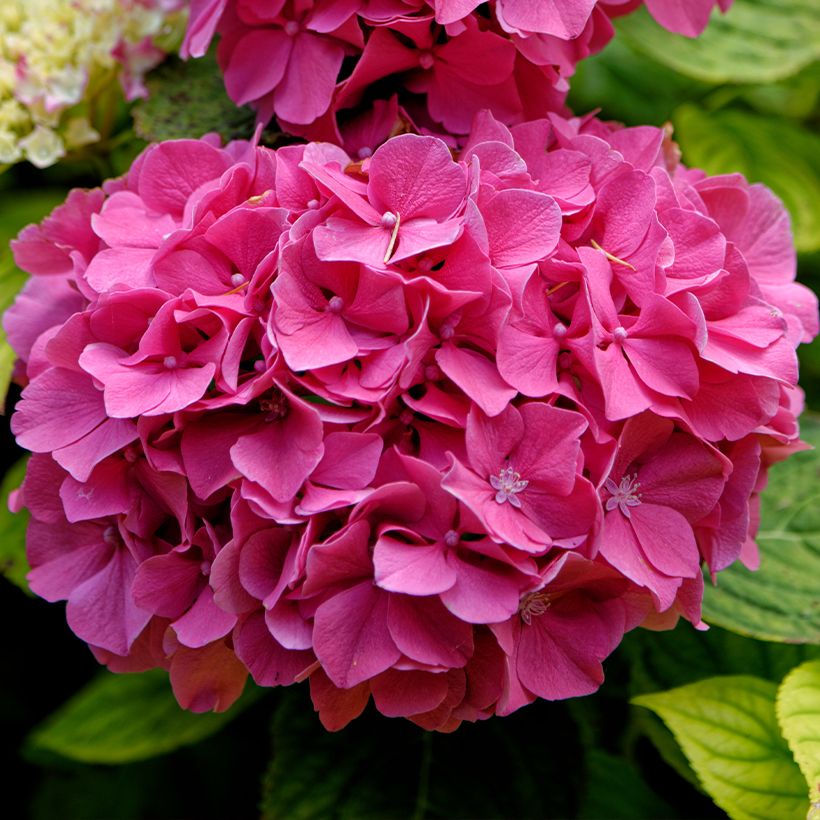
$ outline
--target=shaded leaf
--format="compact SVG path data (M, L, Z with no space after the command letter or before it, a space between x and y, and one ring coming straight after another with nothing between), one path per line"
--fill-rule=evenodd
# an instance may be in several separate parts
M761 509L761 530L757 538L761 553L761 568L753 573L737 563L719 574L717 587L707 586L704 597L703 617L708 623L716 624L741 634L765 640L820 644L820 480L820 455L817 450L799 453L772 468L768 487L763 494ZM809 416L802 419L802 438L815 446L820 443L820 425Z
M672 731L706 790L719 806L736 820L761 820L768 818L803 820L808 809L803 778L780 733L775 713L776 684L752 676L722 676L708 679L664 692L640 696L632 702L652 710L662 718Z
M192 714L181 709L173 696L166 671L152 670L146 673L117 675L105 672L68 701L29 736L27 746L30 753L47 752L85 763L118 764L151 758L198 741L216 732L240 713L243 708L257 698L261 690L251 687L229 711L223 713Z
M578 820L599 820L603 818L610 820L654 820L659 817L670 818L679 816L671 806L651 789L634 766L626 759L609 754L599 749L592 749L587 752L587 780L584 791L584 799Z
M820 137L804 128L775 116L769 117L738 110L727 110L708 112L693 105L683 105L674 113L675 137L682 149L684 162L690 166L702 168L710 174L741 172L752 182L761 182L767 185L782 199L792 218L796 244L799 250L812 250L820 247Z
M726 15L715 13L701 37L691 39L663 30L644 8L617 21L618 33L631 45L659 62L684 74L706 82L761 83L778 80L794 74L820 57L820 21L815 0L736 0Z
M267 820L301 820L335 818L353 819L424 817L428 818L563 817L574 815L581 784L581 766L567 766L567 760L582 759L576 730L562 704L537 703L510 717L463 725L451 735L427 733L405 720L391 720L374 713L366 714L339 732L329 733L321 727L304 689L284 691L273 724L273 757L263 786L262 815Z
M25 473L27 459L23 458L12 466L4 477L0 487L0 572L10 581L25 591L29 592L26 577L30 568L25 554L25 536L29 515L25 510L13 514L8 507L10 493L22 483Z
M209 132L217 132L225 141L252 136L254 127L254 113L247 107L238 108L225 93L222 75L213 56L184 62L176 58L169 59L149 75L146 82L150 94L133 108L134 126L137 135L149 142L182 138L197 138Z
M796 668L785 679L778 690L776 708L781 730L789 745L807 781L810 800L818 800L820 796L820 661L816 660L807 662Z

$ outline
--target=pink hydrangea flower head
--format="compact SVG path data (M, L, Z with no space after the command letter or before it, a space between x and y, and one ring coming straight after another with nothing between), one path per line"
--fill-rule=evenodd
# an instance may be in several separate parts
M10 423L19 443L34 453L15 503L31 510L28 544L31 589L49 601L65 600L69 625L113 671L165 667L178 702L195 711L224 710L238 697L248 676L264 687L306 681L323 724L335 731L372 703L377 710L441 732L545 699L585 695L601 685L604 662L630 628L671 626L681 616L699 626L704 564L714 576L737 559L754 568L757 498L769 465L799 448L796 346L818 333L817 300L795 277L786 211L768 190L734 175L714 178L679 165L659 128L621 129L596 120L551 116L511 127L483 111L461 150L430 134L398 134L363 158L323 142L269 149L242 141L222 147L212 136L148 147L125 177L92 192L76 191L40 225L25 228L13 245L16 261L33 276L2 321L17 354L22 396ZM277 25L284 2L262 14L249 0L239 5L244 24ZM339 26L337 9L314 4L311 25ZM416 18L423 4L384 4L381 13Z

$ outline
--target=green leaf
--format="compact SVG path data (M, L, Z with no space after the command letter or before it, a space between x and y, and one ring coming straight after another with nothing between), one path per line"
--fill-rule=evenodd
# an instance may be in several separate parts
M682 150L684 162L690 166L702 168L710 174L741 172L752 182L761 182L767 185L782 199L792 218L796 244L799 250L810 251L820 247L820 137L804 128L775 116L769 117L738 110L727 110L708 112L693 105L683 105L674 112L675 137Z
M674 630L661 632L638 629L628 634L618 650L630 660L630 690L632 695L654 692L716 675L745 673L779 682L788 671L809 657L820 657L820 647L775 643L753 640L716 627L704 632L697 631L687 622L681 622ZM635 728L650 739L668 765L690 782L697 784L697 779L668 730L654 715L642 710L636 717Z
M776 710L781 729L808 784L810 800L817 800L820 796L820 661L816 660L807 662L793 670L785 679L781 685L777 695Z
M185 62L175 58L169 59L149 75L146 84L150 95L133 108L134 126L137 135L148 141L156 141L181 138L197 138L209 132L216 132L226 141L239 138L249 138L254 132L254 113L247 107L237 107L226 94L221 73L213 56L209 56Z
M654 820L659 817L670 818L679 816L674 809L653 791L629 761L598 749L591 749L587 754L587 779L579 820L599 820L603 818L610 820Z
M11 491L19 487L24 478L27 458L20 460L9 469L0 485L0 571L4 577L28 593L26 576L30 569L25 552L25 536L29 515L25 510L18 513L12 513L7 506Z
M463 725L453 734L427 733L405 720L391 720L370 711L339 732L330 733L322 728L305 691L298 689L283 692L273 723L273 757L263 785L262 815L265 820L307 820L423 817L427 818L566 817L575 815L582 784L582 765L567 765L567 761L583 759L575 728L563 704L538 703L508 717Z
M761 83L776 81L794 74L820 57L820 21L815 0L736 0L727 14L714 14L708 27L700 37L691 39L663 30L643 8L617 21L618 34L636 49L649 55L659 62L684 74L706 82Z
M778 683L791 669L808 659L820 658L820 647L769 642L745 637L715 626L704 632L696 630L687 622L681 621L673 631L655 632L644 629L634 630L626 636L620 650L629 658L631 670L631 693L635 695L657 691L719 675L749 674Z
M26 742L29 754L53 753L69 759L87 763L118 764L151 758L198 741L215 733L239 714L244 707L257 698L261 690L251 687L229 711L222 713L195 714L182 710L174 699L166 671L154 670L145 673L116 675L107 672L102 674L67 702L30 735Z
M704 597L703 618L708 622L745 635L764 640L820 644L820 528L820 455L817 450L798 453L771 469L768 487L762 495L761 514L761 529L756 539L761 551L761 567L754 573L737 564L719 573L716 588L707 583ZM812 416L804 416L801 423L802 438L815 446L820 443L820 425Z
M808 810L803 777L779 731L775 711L776 684L750 676L724 676L711 678L664 692L637 697L632 702L652 710L662 718L672 731L706 790L715 801L733 820L766 820L770 818L803 820Z
M628 125L650 125L661 126L671 118L673 112L681 103L702 97L713 87L674 71L631 48L617 36L602 52L579 63L572 79L569 100L570 107L579 113L599 108L603 119L615 119Z

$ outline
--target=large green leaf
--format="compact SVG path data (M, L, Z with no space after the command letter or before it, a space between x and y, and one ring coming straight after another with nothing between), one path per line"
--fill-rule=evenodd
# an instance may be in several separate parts
M777 695L777 714L781 729L808 784L809 796L811 800L820 800L820 661L815 660L807 662L793 670L785 679L781 685Z
M85 763L118 764L148 759L198 741L218 731L259 695L260 690L251 687L227 713L194 714L181 709L173 696L166 671L153 670L145 673L116 675L105 672L65 704L30 735L26 743L31 753L46 752Z
M683 105L674 112L675 137L682 149L683 159L688 165L701 168L711 174L741 172L752 182L762 182L771 188L783 201L791 215L798 249L808 251L820 248L820 137L804 128L775 116L769 117L738 110L706 111L693 105Z
M803 820L809 807L802 775L779 731L775 711L776 684L751 676L722 676L708 679L664 692L640 696L633 702L656 712L671 729L707 792L735 820Z
M428 817L433 818L560 817L575 816L582 783L582 754L575 728L563 704L537 703L509 717L464 725L450 735L425 732L406 720L389 720L379 714L367 713L342 730L331 734L321 727L303 688L284 692L273 723L273 757L263 788L262 813L265 820L306 820Z
M761 553L761 567L754 573L737 564L718 574L717 588L707 584L704 597L703 619L736 632L765 640L820 644L820 488L820 457L817 450L799 453L772 468L768 487L763 494L761 509L761 530L757 538ZM815 446L820 443L820 426L812 417L802 419L802 437Z
M25 551L25 534L29 516L26 510L13 514L8 507L9 494L21 484L25 473L27 459L21 459L6 473L0 486L0 572L10 581L25 591L28 591L26 576L30 568L27 561Z
M815 0L737 0L726 15L714 14L705 32L699 38L691 39L665 31L653 21L644 8L618 21L618 34L631 45L653 57L657 61L682 73L707 82L760 83L775 81L790 76L820 57L820 17Z

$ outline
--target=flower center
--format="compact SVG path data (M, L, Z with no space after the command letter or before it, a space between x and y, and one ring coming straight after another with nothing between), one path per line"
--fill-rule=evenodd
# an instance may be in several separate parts
M328 302L328 307L329 311L337 314L341 312L344 306L344 302L342 298L337 295L333 295Z
M543 591L527 594L522 600L519 606L519 613L521 618L527 625L531 624L533 616L537 617L543 615L551 605L550 597Z
M455 530L450 530L446 532L443 539L445 544L449 547L454 547L458 544L460 539L458 534Z
M606 511L613 511L617 506L625 517L631 518L630 507L635 507L641 504L641 495L638 491L641 485L637 480L637 473L623 476L618 486L610 477L605 481L605 488L612 494L606 503Z
M521 500L516 496L528 486L528 480L521 480L520 474L514 470L513 466L507 466L499 471L498 475L491 476L489 480L492 488L496 490L495 500L499 505L508 502L515 508L521 508Z
M435 59L433 55L430 51L422 51L419 55L418 59L420 65L424 70L428 70L432 68L435 62Z
M285 418L289 410L289 403L287 398L278 388L274 388L269 398L259 400L259 406L262 412L267 413L265 421L273 421Z

